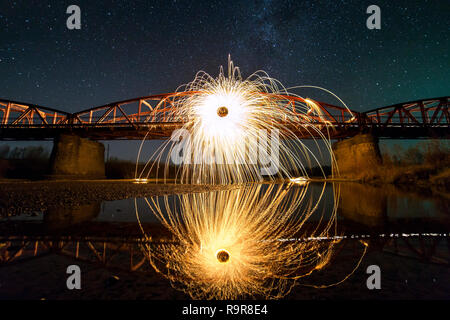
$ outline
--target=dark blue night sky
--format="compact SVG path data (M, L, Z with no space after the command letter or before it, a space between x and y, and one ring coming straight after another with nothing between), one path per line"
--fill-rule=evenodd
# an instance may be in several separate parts
M336 93L354 110L364 110L416 99L450 95L450 1L196 1L159 1L3 1L0 5L0 98L29 102L72 112L115 101L146 95L174 91L179 85L191 81L198 70L204 70L213 75L217 75L219 66L226 64L228 53L246 76L261 68L286 86L305 85L322 86ZM66 7L76 3L81 9L81 30L67 30L66 25ZM376 3L381 9L381 30L366 29L366 7ZM315 92L297 92L313 98Z

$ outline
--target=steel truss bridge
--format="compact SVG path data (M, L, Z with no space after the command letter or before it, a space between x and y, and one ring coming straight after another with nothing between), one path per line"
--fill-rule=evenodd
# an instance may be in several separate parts
M191 91L148 96L116 102L74 113L70 113L32 104L0 99L0 140L45 140L52 139L62 133L70 133L96 140L118 140L143 139L147 134L147 139L168 139L174 130L183 126L188 121L177 113L177 102L186 97L199 93ZM331 139L341 139L361 133L371 133L381 138L449 138L449 96L407 102L363 112L350 111L346 108L320 102L314 101L321 113L320 117L311 115L306 117L303 111L308 100L299 97L284 95L260 93L269 96L280 104L284 104L292 110L289 129L301 138L312 138L310 130L305 129L304 124L313 125L324 133L329 134Z

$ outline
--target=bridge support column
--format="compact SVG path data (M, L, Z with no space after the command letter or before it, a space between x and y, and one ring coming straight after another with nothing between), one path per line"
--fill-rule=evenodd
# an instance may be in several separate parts
M51 178L74 179L100 179L105 178L104 144L74 135L63 134L54 139L54 144L51 156L50 166L51 164Z
M333 149L337 162L339 173L342 177L355 178L362 176L363 173L373 170L379 165L381 164L381 156L378 143L378 138L370 134L359 134L353 137L340 141L333 144Z

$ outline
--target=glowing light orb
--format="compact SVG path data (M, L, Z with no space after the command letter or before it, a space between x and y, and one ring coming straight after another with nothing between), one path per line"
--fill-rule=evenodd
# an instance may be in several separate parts
M193 135L194 143L200 143L203 141L214 143L214 147L218 147L216 143L223 143L228 147L239 138L243 138L245 128L247 127L250 113L249 103L244 90L230 90L225 87L219 86L213 90L202 94L190 97L192 99L186 99L184 106L190 108L185 112L188 112L188 118L191 119L191 131Z
M217 110L217 113L219 117L224 117L228 115L228 111L227 107L223 106L221 108L220 106Z
M219 249L216 254L217 260L221 263L225 263L229 261L230 257L230 255L228 251L224 249Z

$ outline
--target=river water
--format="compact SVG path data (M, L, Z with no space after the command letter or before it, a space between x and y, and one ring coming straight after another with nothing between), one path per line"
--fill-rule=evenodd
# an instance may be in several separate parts
M347 182L343 183L312 183L308 185L255 185L230 190L188 195L175 195L150 199L129 199L88 204L74 208L58 209L32 215L22 215L0 219L1 238L0 243L0 298L74 298L165 299L190 298L190 290L197 290L195 281L184 286L185 292L173 289L168 278L155 273L142 246L143 242L156 246L161 243L173 243L173 252L186 235L201 230L199 235L191 236L207 242L211 235L221 240L221 230L226 230L234 240L242 238L242 242L254 241L246 234L255 229L254 238L290 243L301 267L302 262L296 248L306 242L335 243L326 264L298 282L284 298L291 299L332 299L339 298L362 299L368 298L385 299L450 299L450 215L448 194L403 191L391 186L380 187ZM65 289L65 268L70 264L77 264L86 272L83 294ZM270 253L278 264L295 265L297 261L276 250L286 250L281 246ZM162 220L170 227L184 231L177 237L168 231ZM169 259L167 250L159 253L158 259ZM375 282L372 274L374 265L379 271ZM262 215L268 215L264 221L253 224ZM322 243L313 249L321 251ZM176 259L177 255L171 255L170 259ZM277 272L283 272L283 268L277 268ZM160 204L156 208L152 201Z

